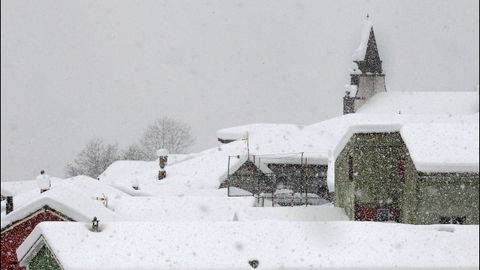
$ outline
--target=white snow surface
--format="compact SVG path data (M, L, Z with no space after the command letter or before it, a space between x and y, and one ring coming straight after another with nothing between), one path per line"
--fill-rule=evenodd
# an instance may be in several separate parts
M254 134L257 136L264 136L271 137L271 135L282 136L290 136L297 133L304 128L300 125L290 124L283 124L261 123L255 123L246 125L232 127L219 130L216 132L217 138L225 140L237 140L246 139L248 134L249 137ZM272 134L273 131L276 134Z
M91 232L89 223L45 222L38 225L16 252L21 260L39 238L43 237L63 268L67 270L80 269L251 269L248 262L254 259L259 261L259 269L378 269L468 269L479 269L479 242L471 240L479 237L478 225L430 225L426 226L367 222L338 221L334 222L232 221L228 222L200 222L193 224L189 222L131 222L100 223L101 232Z
M345 221L349 220L344 211L343 208L334 207L331 203L319 206L312 206L304 207L306 206L284 207L256 207L244 208L241 210L236 212L237 216L240 221L272 220L293 221Z
M407 124L402 127L401 132L402 137L406 144L417 170L424 172L479 172L479 126L477 117L477 121L463 123L431 124Z
M125 197L110 201L110 204L117 216L117 220L132 221L154 221L159 222L182 221L231 221L235 213L241 211L246 208L252 208L255 202L254 196L242 197L227 197L225 193L224 196L191 196L187 195L154 197Z
M56 210L66 216L76 221L91 221L94 216L95 216L101 220L110 221L116 220L114 212L107 208L99 201L93 200L76 190L76 188L71 186L57 186L41 194L26 204L18 208L14 208L14 211L2 217L1 222L1 229L24 218L46 206Z
M36 177L37 187L40 189L49 189L51 186L51 181L50 177L46 174L41 174Z
M166 149L158 149L156 153L157 153L157 156L168 156L168 150Z
M8 181L2 181L1 184L1 194L5 196L14 196L18 194L33 190L39 190L36 180L37 179L32 179L34 180L30 180ZM62 178L54 177L50 177L51 182L52 186L64 180Z
M88 176L81 175L66 179L54 178L52 181L52 185L51 189L61 188L66 187L74 190L79 194L87 198L94 199L98 197L107 197L108 199L125 196L129 196L127 193L99 181ZM14 191L16 196L13 196L14 210L29 203L37 198L41 197L40 191L36 184L35 180L30 181L23 181L15 185L10 185L14 187L21 187Z
M347 84L346 86L345 84L345 89L346 95L347 93L349 97L355 97L358 89L358 86L357 85L353 85Z
M359 45L352 55L352 60L355 61L363 61L365 58L366 51L367 49L370 32L373 26L373 23L369 20L368 19L363 21L362 29L361 34L361 40Z
M390 91L376 94L363 105L359 108L358 113L396 114L470 114L479 113L479 93L474 91L452 92L402 92Z

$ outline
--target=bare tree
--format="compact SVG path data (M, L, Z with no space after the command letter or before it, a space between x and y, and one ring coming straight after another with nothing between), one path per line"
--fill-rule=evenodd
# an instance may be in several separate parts
M127 160L147 160L148 158L142 148L139 144L132 144L128 146L126 150L122 151L121 156L122 159Z
M65 168L65 172L67 176L86 175L96 178L110 165L115 161L119 159L119 152L117 144L107 144L103 142L103 140L96 138L89 140L84 148L76 157L73 163L67 164Z
M163 148L167 149L171 153L183 153L194 143L194 139L190 133L190 127L186 124L169 117L163 117L156 120L150 125L146 129L140 140L140 145L148 160L152 160L156 159L156 150Z

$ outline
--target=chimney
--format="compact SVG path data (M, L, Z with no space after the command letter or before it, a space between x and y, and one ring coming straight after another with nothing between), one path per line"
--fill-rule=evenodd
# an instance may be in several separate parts
M166 149L160 149L158 150L157 151L157 155L159 158L159 165L160 169L158 175L158 180L162 180L162 179L166 178L166 174L165 167L167 165L168 155L168 150Z
M94 217L92 221L92 231L95 232L99 232L99 219L98 221L97 217Z
M8 214L13 211L13 196L6 196L6 214Z

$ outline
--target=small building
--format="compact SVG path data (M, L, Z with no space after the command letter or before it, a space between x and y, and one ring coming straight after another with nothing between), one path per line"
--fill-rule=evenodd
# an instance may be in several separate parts
M95 216L105 220L114 220L114 213L99 202L83 196L71 188L57 186L43 193L28 203L15 209L10 213L1 217L1 269L20 269L15 254L16 250L39 223L46 221L89 221Z
M270 201L276 193L282 190L292 192L288 196L292 197L292 204L308 204L308 197L314 197L310 202L311 204L320 200L330 200L327 184L327 180L328 160L315 158L309 158L275 155L262 156L237 157L244 160L236 163L235 167L230 169L226 179L220 184L220 188L228 188L235 187L231 193L229 190L229 196L241 196L247 194L261 196L267 196ZM243 192L237 195L235 192L239 189L248 193ZM295 202L294 196L298 197Z
M397 125L353 126L345 136L344 142L339 144L335 162L335 206L344 208L348 217L353 220L370 221L390 221L414 224L436 224L440 223L479 224L479 199L478 122L465 123L407 124L401 126Z

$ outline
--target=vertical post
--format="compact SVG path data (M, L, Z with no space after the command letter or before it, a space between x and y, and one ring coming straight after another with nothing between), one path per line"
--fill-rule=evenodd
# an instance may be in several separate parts
M13 196L6 196L6 214L8 214L13 211L14 206L13 203Z
M301 175L300 180L301 184L305 190L305 186L304 171L304 165L303 158L304 152L301 152ZM301 192L300 193L301 195ZM301 199L301 196L300 197Z
M305 158L305 197L306 195L305 200L305 205L307 208L308 204L308 183L309 185L307 170L308 166L307 168L307 158Z
M246 143L247 141L247 159L248 161L250 156L249 155L249 135L247 131Z
M227 184L227 196L230 197L230 181L229 176L230 160L231 156L228 156L228 160L227 175L227 180L226 178Z
M257 178L257 205L259 204L260 200L260 178L258 173L257 172L255 177Z
M276 183L276 176L274 174L270 174L272 175L272 188L271 197L272 203L272 207L274 207L274 198L275 198L274 194Z

